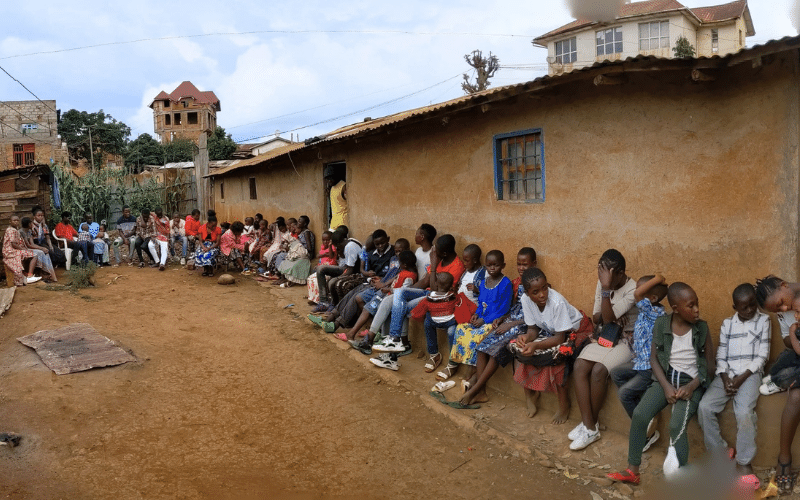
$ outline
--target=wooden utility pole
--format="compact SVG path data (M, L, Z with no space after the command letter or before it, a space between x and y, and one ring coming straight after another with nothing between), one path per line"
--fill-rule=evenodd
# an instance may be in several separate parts
M195 157L195 177L196 183L198 208L201 213L201 217L205 217L208 209L212 208L213 201L209 199L210 191L209 179L205 177L209 172L209 159L207 147L207 134L204 132L200 134L198 142L198 151Z

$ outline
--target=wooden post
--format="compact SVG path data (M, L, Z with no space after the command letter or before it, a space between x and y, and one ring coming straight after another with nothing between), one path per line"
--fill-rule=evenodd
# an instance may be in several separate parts
M198 152L195 158L195 175L197 191L198 207L201 213L201 217L206 217L207 209L213 209L213 200L209 200L210 192L209 179L205 177L209 172L209 160L207 146L207 134L204 132L200 134L198 142Z

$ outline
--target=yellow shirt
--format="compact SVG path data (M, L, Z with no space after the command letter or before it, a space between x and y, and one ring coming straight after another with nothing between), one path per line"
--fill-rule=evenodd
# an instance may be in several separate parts
M343 195L343 191L346 185L345 181L340 181L331 188L330 195L332 216L330 226L331 230L335 230L339 225L348 225L348 210L347 201Z

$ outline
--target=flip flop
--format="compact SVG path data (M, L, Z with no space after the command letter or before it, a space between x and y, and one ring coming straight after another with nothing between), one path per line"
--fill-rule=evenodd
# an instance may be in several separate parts
M307 317L311 322L322 328L324 323L321 317L316 315L310 314L308 314Z
M341 333L333 335L335 338L342 341L347 342L349 341L345 333Z
M442 393L454 387L455 385L455 381L440 381L435 384L431 389L432 392Z
M444 395L439 392L431 391L430 395L444 404L457 409L478 409L482 406L478 404L464 404L457 401L447 401Z

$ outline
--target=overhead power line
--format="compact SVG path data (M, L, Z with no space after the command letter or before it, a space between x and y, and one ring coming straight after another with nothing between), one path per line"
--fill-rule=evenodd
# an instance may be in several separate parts
M533 38L533 35L498 33L441 32L394 30L257 30L242 32L220 32L147 38L124 41L108 42L76 47L36 52L0 57L1 60L38 55L50 54L74 51L108 46L133 44L151 41L161 41L196 38L223 36L237 36L261 34L362 34L379 35L383 34L421 36L462 36L485 37L522 38Z
M35 94L16 78L9 73L0 65L0 69L25 89L29 93L48 108L55 113L58 112L49 105L43 101Z

